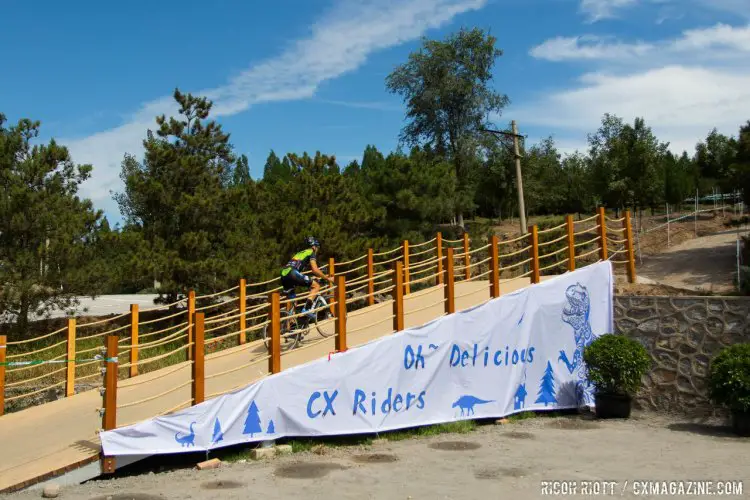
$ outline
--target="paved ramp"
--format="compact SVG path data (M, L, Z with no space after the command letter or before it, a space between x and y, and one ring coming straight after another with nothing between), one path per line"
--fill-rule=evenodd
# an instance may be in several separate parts
M102 396L94 390L0 417L0 441L4 452L0 461L0 490L17 489L97 460L100 452L100 442L96 433L102 427L99 409L102 405ZM118 427L135 423L190 404L191 394L191 367L189 361L118 382L118 405L117 420ZM267 354L262 340L206 355L206 398L248 385L268 374ZM393 333L391 300L351 312L347 317L348 347L352 348ZM444 314L444 288L440 286L405 295L405 328L424 324ZM282 370L327 356L334 350L334 336L323 339L315 331L298 347L281 355ZM458 312L489 300L489 283L485 281L456 282L455 303ZM509 293L529 285L528 278L501 281L501 294ZM127 404L143 400L149 401L131 407ZM172 388L180 386L177 390L164 394Z

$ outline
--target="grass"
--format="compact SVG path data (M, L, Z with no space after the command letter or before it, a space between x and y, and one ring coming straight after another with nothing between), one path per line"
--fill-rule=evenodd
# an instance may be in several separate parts
M475 431L482 425L491 425L495 423L497 418L480 420L463 420L441 424L422 426L376 434L365 434L324 438L304 438L284 440L278 440L276 444L287 444L292 446L292 453L313 452L327 448L370 447L375 439L384 439L391 442L397 442L412 439L418 439L448 434L469 434ZM230 462L236 462L242 460L251 460L251 453L252 449L243 444L241 449L234 448L217 451L211 454L223 461ZM574 411L563 411L535 412L530 411L514 414L507 417L508 422L515 422L537 418L553 418L571 415Z

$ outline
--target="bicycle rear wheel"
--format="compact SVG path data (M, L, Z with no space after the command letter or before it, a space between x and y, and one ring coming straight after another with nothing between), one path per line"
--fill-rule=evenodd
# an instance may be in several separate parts
M282 310L280 314L281 315L280 326L280 346L282 351L287 351L296 347L300 340L303 332L296 318L288 318L293 315L293 311ZM263 338L266 348L269 349L271 340L271 323L265 326L263 333Z

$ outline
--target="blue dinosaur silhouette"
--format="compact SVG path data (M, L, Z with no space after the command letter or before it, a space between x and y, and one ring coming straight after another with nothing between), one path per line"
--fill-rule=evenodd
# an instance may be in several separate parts
M494 402L493 400L483 400L470 395L465 395L460 397L457 401L452 404L452 408L460 407L461 411L461 416L464 416L466 410L466 415L470 415L474 414L474 406L477 404L484 404Z
M569 359L565 351L561 349L558 360L563 362L572 375L575 371L577 376L576 387L576 395L579 403L582 402L586 405L592 405L593 397L589 389L591 385L587 377L587 372L583 363L583 349L595 339L589 322L590 308L589 292L585 287L577 283L567 288L565 294L569 305L563 309L562 320L573 328L576 347L574 353L572 363Z
M175 433L175 440L179 443L184 447L194 446L194 441L195 437L194 426L196 422L192 422L190 425L190 433L186 435L180 437L180 432Z

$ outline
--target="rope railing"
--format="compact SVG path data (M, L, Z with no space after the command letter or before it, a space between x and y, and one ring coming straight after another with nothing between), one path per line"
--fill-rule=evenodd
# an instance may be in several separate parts
M633 266L629 214L615 219L600 213L575 222L570 216L565 223L541 230L534 229L534 238L528 233L501 241L496 238L498 262L493 264L489 250L493 244L485 239L476 246L468 236L454 240L438 237L419 243L408 243L385 251L368 253L346 261L319 267L336 271L331 275L349 278L341 292L334 286L322 286L319 293L327 297L341 296L344 311L350 306L357 310L366 301L365 313L378 306L376 296L391 297L381 304L394 304L399 300L395 290L394 266L401 265L405 296L410 296L409 286L428 284L425 290L443 286L446 278L446 249L453 249L453 282L482 282L495 272L504 274L529 265L519 277L509 273L510 281L531 276L531 284L539 282L539 273L567 265L564 270L575 269L573 262L600 253L600 259L610 260L613 264ZM5 343L23 350L27 345L67 333L67 338L27 352L8 353L5 359L17 360L31 356L46 357L63 363L72 340L79 346L71 352L81 355L101 350L97 339L117 335L122 358L129 362L117 364L117 370L130 369L133 380L135 368L170 358L154 368L170 373L182 369L185 358L176 357L179 352L188 350L186 362L195 363L196 336L193 315L202 314L200 350L210 346L218 347L209 361L259 344L258 333L276 322L269 298L281 290L277 277L258 283L245 283L217 292L200 295L190 294L170 304L142 310L141 314L168 310L167 314L141 319L132 311L78 325L71 325L37 337ZM6 371L7 383L0 380L0 389L13 388L49 380L57 385L71 385L69 371L65 368L47 372L38 371L42 366L13 367ZM100 376L87 373L98 360L76 363L74 381ZM336 301L330 299L328 304L309 311L283 316L286 321L329 309L338 311ZM279 300L279 306L302 302L309 297L309 293ZM350 331L351 333L391 321L396 315L386 315L377 321ZM275 362L270 353L244 364L235 371L266 361ZM320 341L301 344L299 348L306 349L333 338L339 344L341 334L337 333ZM152 325L178 318L179 324L150 331ZM458 295L454 299L477 294L486 289L479 287ZM444 301L440 301L404 313L409 314L432 308ZM151 350L155 355L139 359L135 353ZM622 227L599 227L602 220L615 224L622 223ZM595 237L580 242L578 237L598 231ZM83 336L76 333L85 328L95 330L89 335ZM165 353L160 348L176 343L181 344ZM222 299L197 306L199 300ZM135 386L136 382L124 381L122 388ZM95 327L112 324L105 332ZM624 254L628 256L624 261L613 258ZM27 395L12 395L17 400ZM499 253L506 244L506 253ZM548 240L540 235L551 235ZM254 335L246 340L245 334ZM244 294L247 289L255 293ZM207 338L208 333L218 335Z

